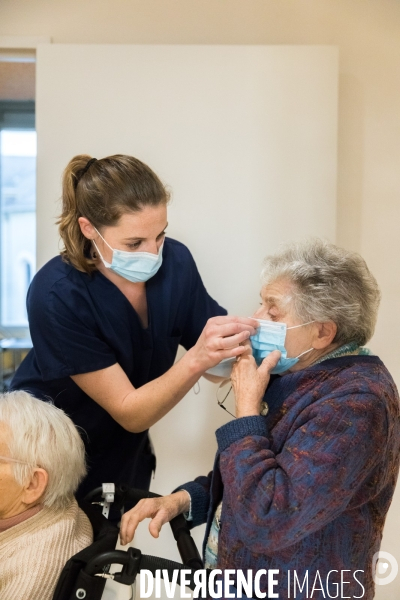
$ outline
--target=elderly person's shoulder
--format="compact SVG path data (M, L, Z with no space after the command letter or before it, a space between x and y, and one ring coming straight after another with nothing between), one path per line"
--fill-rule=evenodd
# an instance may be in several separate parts
M72 500L69 506L64 509L59 509L43 507L40 511L24 521L0 533L0 595L3 600L12 600L19 598L28 597L32 600L42 600L47 597L51 598L60 573L69 558L91 544L93 538L92 527L86 515L78 506L76 500ZM15 569L17 565L20 576L15 577Z
M73 423L66 414L51 404L37 399L23 391L0 395L0 596L2 600L14 600L18 598L28 598L32 600L50 600L64 565L70 557L89 545L92 541L93 535L90 523L84 512L79 507L73 495L86 472L84 445Z
M86 547L92 542L93 534L91 525L87 516L79 507L75 499L72 499L69 505L63 509L38 506L39 510L30 517L0 532L0 562L21 549L25 549L29 546L34 546L33 552L37 554L40 550L40 546L46 547L46 552L51 552L51 547L58 547L60 536L65 538L65 544L62 549L67 554L71 552L62 564L65 564L69 557ZM0 520L0 528L2 528L2 522L16 520L11 517L10 519Z
M348 395L357 395L361 398L366 395L373 396L384 405L392 402L399 407L399 399L396 385L386 366L379 357L371 353L365 348L360 348L359 354L334 356L329 357L325 360L304 370L302 374L303 385L308 384L314 388L319 388L322 395L333 391L338 399Z
M361 427L369 427L377 433L380 431L382 435L387 435L394 423L399 435L400 421L400 402L396 385L390 373L378 356L360 353L360 354L333 356L322 362L306 369L292 377L296 379L297 393L304 398L309 397L308 411L310 414L325 411L331 420L335 415L338 420L346 420L346 416L360 418ZM356 421L351 424L355 425Z

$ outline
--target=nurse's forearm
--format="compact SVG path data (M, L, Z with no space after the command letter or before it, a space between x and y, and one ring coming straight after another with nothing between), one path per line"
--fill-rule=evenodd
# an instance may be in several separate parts
M210 318L195 345L175 364L163 375L139 388L135 389L120 365L116 364L98 371L74 375L70 376L80 388L103 408L126 430L137 433L146 430L172 409L187 393L205 371L227 358L238 356L244 352L246 348L240 344L253 335L258 324L254 319L226 316Z
M121 417L117 419L124 428L130 431L138 433L149 428L169 412L188 392L198 380L203 373L189 351L162 376L138 388L132 390L123 400Z
M192 349L185 354L183 358L162 376L138 388L134 388L120 365L116 364L101 370L71 376L74 382L89 396L105 410L125 429L132 432L138 433L147 429L161 418L179 402L201 376L203 370Z

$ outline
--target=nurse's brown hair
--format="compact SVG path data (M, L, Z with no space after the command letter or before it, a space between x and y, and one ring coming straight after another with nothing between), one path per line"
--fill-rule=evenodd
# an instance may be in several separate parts
M90 257L91 242L82 234L78 221L79 217L86 217L99 231L103 227L116 225L123 214L141 211L146 206L155 206L168 203L169 193L156 175L148 166L132 156L124 155L115 155L97 160L87 155L76 155L68 164L63 174L62 185L62 212L58 222L60 235L64 245L61 255L68 262L81 271L89 273L96 269L96 263Z

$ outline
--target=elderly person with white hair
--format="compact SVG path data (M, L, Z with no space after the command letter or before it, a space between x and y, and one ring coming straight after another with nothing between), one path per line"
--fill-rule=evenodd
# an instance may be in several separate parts
M262 321L245 354L235 363L231 377L236 399L236 418L216 431L218 450L213 472L179 487L180 491L160 499L145 500L123 517L121 533L122 542L130 541L139 521L151 516L150 531L156 538L163 524L180 512L190 511L188 518L193 526L207 522L204 549L206 565L211 568L248 570L276 569L274 592L282 598L360 597L371 600L374 594L373 562L380 547L383 527L398 476L400 439L399 399L395 384L381 360L364 347L374 332L380 295L376 281L359 255L318 240L292 245L266 260L260 306L254 316ZM267 577L261 577L261 590L267 590Z
M92 530L89 520L74 500L74 493L86 472L84 446L80 436L73 423L64 412L50 404L37 399L25 392L19 391L0 396L0 600L50 600L62 569L69 558L92 542Z

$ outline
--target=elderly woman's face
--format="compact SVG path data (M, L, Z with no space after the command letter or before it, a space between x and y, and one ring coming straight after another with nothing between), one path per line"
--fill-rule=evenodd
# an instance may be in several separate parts
M12 463L7 462L6 458L0 458L0 519L8 518L20 513L23 508L21 497L23 493L23 487L18 484L15 479L13 474ZM10 455L8 444L10 433L4 423L0 422L0 457L9 457Z
M291 284L286 280L278 280L263 287L260 294L261 298L260 306L253 316L258 319L271 320L271 321L284 323L289 327L303 324L295 315L293 309ZM315 328L312 324L287 330L285 345L288 357L296 357L307 350L313 347L313 343L315 332ZM300 357L299 366L301 367L302 360Z

